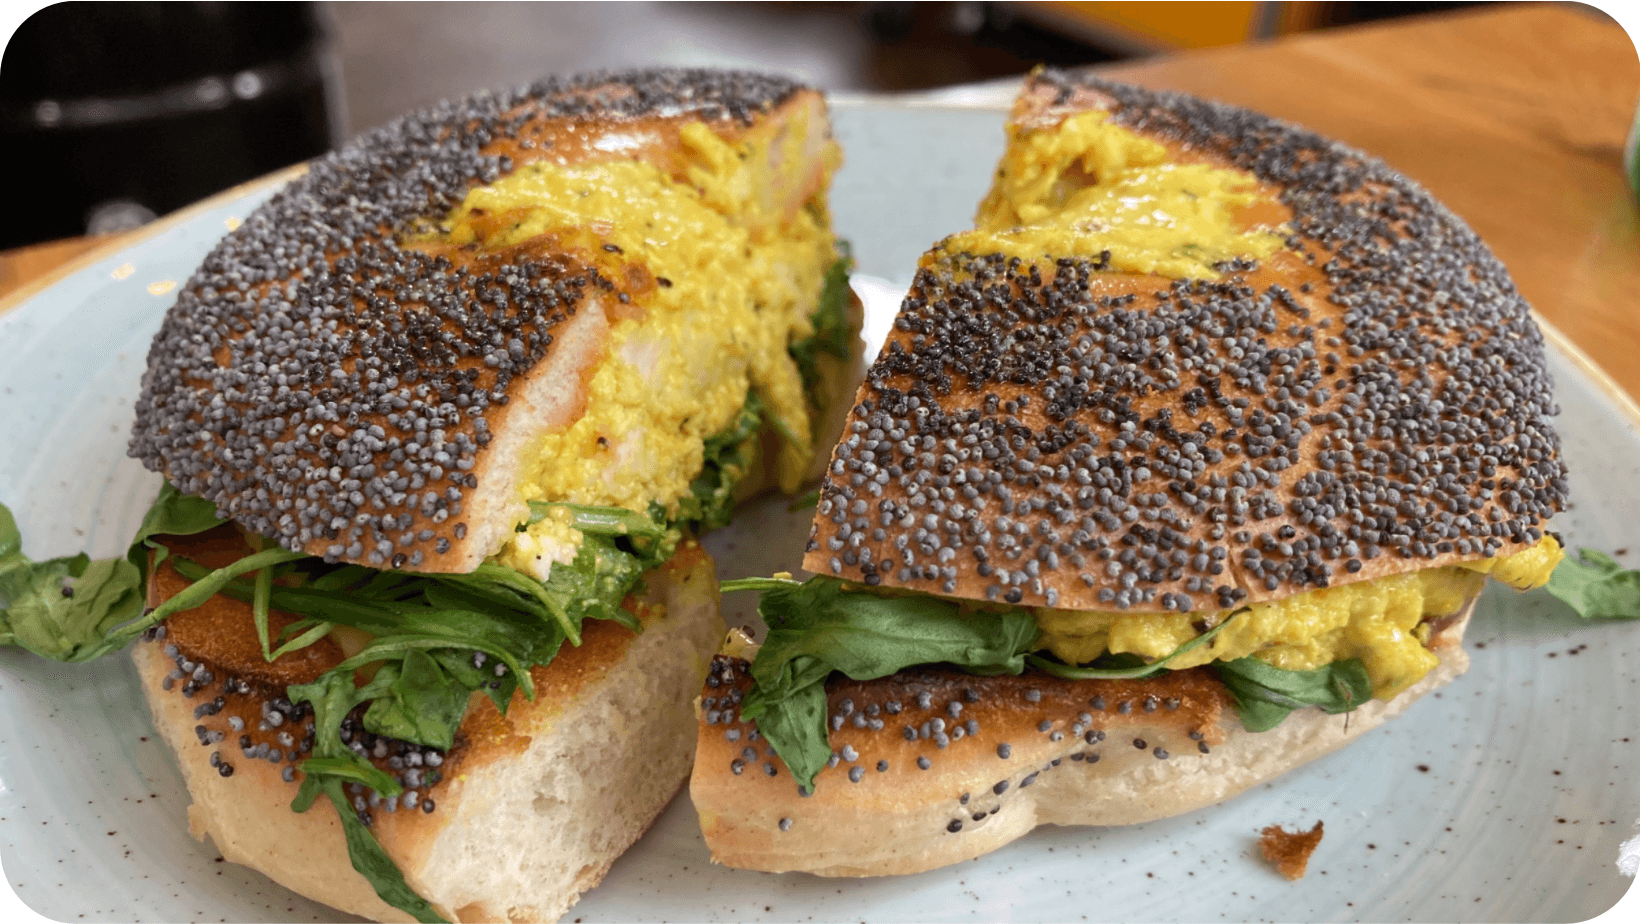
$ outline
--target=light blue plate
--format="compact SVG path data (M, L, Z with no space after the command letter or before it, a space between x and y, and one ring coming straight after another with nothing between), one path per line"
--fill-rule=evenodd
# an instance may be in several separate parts
M1608 910L1628 888L1613 864L1640 811L1640 624L1585 624L1543 592L1521 595L1494 587L1468 630L1473 669L1395 722L1348 748L1219 807L1143 826L1107 829L1046 828L977 861L913 877L852 881L738 872L710 865L687 796L680 796L651 831L569 915L571 920L883 920L887 921L1156 920L1582 921ZM7 881L30 908L57 921L334 919L336 914L231 863L186 834L186 796L170 754L155 735L127 660L65 667L0 651L0 857ZM158 478L125 457L127 433L150 339L180 285L217 238L272 192L266 183L198 207L149 238L62 279L0 318L0 498L15 511L31 556L120 554L157 488ZM853 241L877 343L919 255L934 239L967 226L1002 146L1001 112L867 103L838 106L837 131L848 157L832 198L837 228ZM1563 412L1558 423L1573 476L1573 508L1555 522L1571 544L1636 552L1618 558L1640 563L1640 421L1587 361L1561 347L1550 354ZM810 516L768 499L709 540L723 577L795 570ZM1318 819L1327 829L1305 880L1287 883L1256 857L1256 834L1269 823L1309 826ZM747 594L725 601L730 624L756 623Z

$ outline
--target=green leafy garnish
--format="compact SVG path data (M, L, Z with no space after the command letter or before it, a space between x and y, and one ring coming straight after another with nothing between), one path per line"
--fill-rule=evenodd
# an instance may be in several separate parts
M332 802L341 818L344 836L353 867L366 878L383 901L405 912L423 924L447 924L432 906L409 887L398 867L347 802L341 778L329 777L322 784L324 792Z
M851 339L848 320L849 293L848 276L853 263L847 242L838 240L840 256L827 270L819 303L811 316L814 334L790 345L788 349L798 366L805 388L812 391L820 381L817 357L821 352L846 361L851 354Z
M214 503L202 497L185 495L167 481L162 483L159 495L146 514L127 552L127 559L138 571L142 581L142 589L146 593L146 582L150 567L149 556L153 552L155 567L168 556L168 550L163 546L150 540L157 535L192 535L207 531L224 523Z
M69 662L85 661L104 653L105 637L118 625L139 615L142 606L141 575L129 562L120 559L92 561L84 554L34 562L23 556L20 531L10 510L0 503L0 644L18 645L42 657Z
M1164 657L1148 662L1130 654L1106 655L1090 665L1068 665L1049 657L1031 653L1039 634L1034 618L1025 610L964 613L953 603L927 595L882 595L866 591L847 591L840 580L818 576L802 583L783 578L751 578L723 582L722 592L760 591L759 612L769 626L769 634L749 669L755 684L741 702L741 716L752 719L801 784L809 788L830 757L826 712L825 680L834 670L856 680L876 679L919 664L948 664L975 674L1020 674L1026 665L1063 679L1138 679L1169 670L1167 664L1209 642L1243 611L1237 611ZM1233 695L1242 722L1251 732L1275 728L1292 710L1312 705L1334 714L1347 712L1372 699L1372 686L1360 659L1342 660L1311 671L1287 671L1251 657L1210 664Z
M834 670L856 680L877 679L917 664L948 663L977 674L1021 674L1026 656L1039 631L1028 612L966 613L951 603L929 596L884 596L868 592L847 592L836 578L816 577L804 582L760 578L724 583L723 591L760 590L759 610L770 631L750 669L756 685L741 703L741 715L753 720L802 785L812 788L814 778L830 757L826 723L825 680Z
M217 593L226 590L230 582L241 575L274 566L307 558L305 553L291 551L276 547L253 554L215 571L203 573L188 587L159 606L146 612L141 618L123 625L109 632L103 641L103 649L93 656L120 650L149 628L162 622L173 614L193 609L202 605ZM186 577L191 572L181 571Z
M745 404L730 426L704 441L703 468L691 483L690 493L680 499L678 520L700 530L721 528L730 522L735 490L754 464L758 450L757 439L763 422L772 416L757 393L749 390Z
M1292 711L1307 706L1316 706L1331 714L1348 713L1371 699L1372 687L1363 662L1357 658L1337 661L1312 670L1287 670L1275 667L1253 656L1233 660L1213 662L1212 667L1235 699L1239 716L1245 728L1252 732L1266 731L1279 725Z
M1569 554L1557 565L1546 586L1548 592L1569 605L1579 616L1592 619L1640 619L1640 571L1624 569L1611 557L1595 549L1578 548L1576 558Z
M585 618L611 619L637 630L637 621L618 604L638 585L642 574L670 559L682 535L678 528L664 523L664 511L654 503L647 514L621 508L559 503L531 502L532 520L554 507L566 510L570 515L570 525L584 534L576 558L566 571L562 565L555 566L545 589L556 607L577 623ZM578 634L571 637L579 644Z
M397 797L403 790L395 779L348 751L338 738L342 721L356 705L387 694L400 675L396 665L387 665L364 687L354 688L352 674L333 671L310 684L289 687L288 694L292 702L310 702L315 712L315 749L302 765L304 777L291 806L294 811L306 812L321 793L329 798L340 817L352 865L365 878L384 901L422 922L444 922L431 905L409 888L397 866L368 829L357 810L350 803L343 788L350 782L370 787L385 797Z

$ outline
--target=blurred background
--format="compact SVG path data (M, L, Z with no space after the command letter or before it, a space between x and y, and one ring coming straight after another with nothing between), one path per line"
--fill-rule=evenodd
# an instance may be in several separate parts
M631 3L68 3L40 9L14 33L0 61L0 141L25 184L13 184L14 200L27 221L0 223L0 249L128 230L227 187L314 156L401 112L483 87L523 83L545 74L646 64L751 67L781 70L829 91L885 93L918 91L1020 75L1036 64L1076 65L1254 41L1300 32L1476 5L1469 3L1294 2L1142 3L1119 2Z

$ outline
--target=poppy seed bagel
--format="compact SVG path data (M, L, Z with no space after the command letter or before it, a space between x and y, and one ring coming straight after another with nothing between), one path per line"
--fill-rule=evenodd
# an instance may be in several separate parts
M1418 185L1370 156L1286 123L1231 106L1045 68L1028 78L1008 120L1009 144L972 231L949 236L925 254L883 349L868 371L822 484L803 567L843 588L830 598L789 589L758 655L743 643L718 660L704 690L692 792L713 858L732 867L849 876L914 873L983 855L1043 824L1127 825L1211 805L1326 753L1375 727L1467 668L1461 637L1487 571L1519 587L1544 581L1560 550L1546 523L1568 499L1542 337L1506 270L1468 227ZM934 662L885 674L862 650L918 651L918 608L890 618L893 601L929 596L954 605L948 625L1029 611L1038 633L1003 674L977 677ZM1350 660L1371 696L1313 687L1302 700L1268 687L1247 696L1288 709L1257 732L1223 673L1239 659L1276 674L1345 688L1320 674ZM822 768L805 787L769 738ZM809 695L816 661L827 667L824 716ZM809 624L791 601L823 600L827 608ZM1395 675L1391 647L1415 666ZM850 593L877 598L851 612Z

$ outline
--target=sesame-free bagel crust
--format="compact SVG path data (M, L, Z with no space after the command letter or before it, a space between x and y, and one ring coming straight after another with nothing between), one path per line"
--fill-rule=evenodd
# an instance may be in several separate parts
M510 402L553 405L530 410L529 428L567 423L580 410L574 399L591 365L604 353L605 307L640 297L649 280L639 267L612 275L607 254L593 256L545 239L494 251L406 243L460 202L471 187L492 182L528 161L547 157L576 163L634 157L679 174L678 133L687 122L704 120L731 138L785 106L820 106L817 95L785 80L756 74L697 70L649 70L545 80L517 91L482 94L406 116L315 162L221 242L183 288L150 349L129 452L186 493L203 496L240 524L291 549L371 566L434 571L470 571L511 528L508 491L525 430L498 454L489 447L506 428ZM618 131L625 142L602 151L593 142Z
M824 483L804 567L822 574L964 598L1083 610L1212 611L1326 586L1518 551L1539 540L1546 519L1565 504L1567 490L1541 336L1507 272L1469 228L1416 184L1374 158L1295 127L1231 106L1049 70L1033 76L1012 116L1016 124L1038 129L1090 108L1110 110L1113 122L1168 146L1176 158L1239 168L1275 190L1292 216L1287 247L1268 260L1225 263L1217 280L1177 280L1109 272L1099 255L1069 254L1039 265L937 247L925 258L882 353L868 374Z

